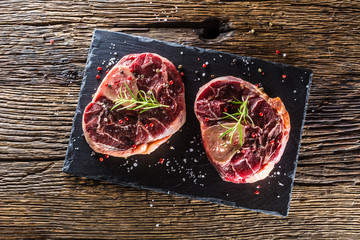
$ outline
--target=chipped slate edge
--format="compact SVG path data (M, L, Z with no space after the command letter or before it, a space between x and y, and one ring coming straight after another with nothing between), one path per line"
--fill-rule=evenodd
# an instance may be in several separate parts
M295 163L294 161L295 166L294 167L294 171L291 175L292 182L289 195L289 200L286 214L284 217L288 216L289 212L292 194L294 185L295 177L298 161L301 144L301 141L303 133L303 129L305 122L306 114L308 105L308 101L310 94L310 92L312 81L313 72L311 71L308 72L309 76L309 79L307 91L305 99L305 104L303 116L301 125L300 130L300 140L298 144L298 148Z
M82 93L85 87L87 78L87 72L92 62L91 60L91 56L94 56L93 52L97 44L95 44L98 39L97 35L95 34L97 30L95 30L93 35L88 54L88 57L86 62L86 66L83 73L83 78L78 99L78 103L77 105L75 114L73 118L72 128L71 131L67 150L65 160L63 166L63 170L64 172L68 172L71 164L73 160L72 156L70 156L70 154L73 149L73 145L71 140L74 134L75 127L75 122L79 114L82 114L81 103L80 105L80 100L82 96L81 92Z

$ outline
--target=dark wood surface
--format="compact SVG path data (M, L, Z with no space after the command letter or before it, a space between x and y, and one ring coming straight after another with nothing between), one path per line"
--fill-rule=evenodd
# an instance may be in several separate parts
M80 239L194 239L358 239L360 232L360 9L360 0L339 1L335 0L237 1L233 0L222 1L204 0L182 1L178 0L128 1L20 1L0 1L0 228L0 239L24 238L29 239L50 239L57 238ZM220 50L313 69L314 74L295 183L289 216L284 218L173 196L74 177L62 173L62 167L92 33L97 28L118 31L201 47ZM216 36L216 29L220 29L220 35L212 40L207 38ZM281 51L280 55L274 54L277 49ZM206 19L217 17L219 21Z

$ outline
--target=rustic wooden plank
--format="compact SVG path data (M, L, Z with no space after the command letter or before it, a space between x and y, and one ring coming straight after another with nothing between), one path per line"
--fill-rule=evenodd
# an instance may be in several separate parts
M32 238L36 239L53 238L90 239L160 238L177 239L187 238L268 239L278 238L321 239L356 239L360 233L359 224L360 115L360 0L280 1L155 0L151 1L140 0L113 2L96 0L90 1L23 1L11 0L0 2L0 134L0 238ZM99 28L136 34L174 42L215 49L310 68L315 72L308 109L289 218L279 218L198 201L73 177L61 173L62 162L64 157L92 32L95 28ZM223 21L224 32L216 39L200 39L199 34L212 25L204 21L210 17L217 17ZM280 55L274 54L277 49L281 51ZM54 46L48 42L55 39Z
M192 2L182 5L176 1L149 4L149 1L137 1L116 7L111 3L101 3L91 2L87 5L78 2L65 4L58 2L46 4L44 2L30 3L23 1L12 11L8 10L15 4L1 3L3 13L1 21L2 29L0 44L5 47L0 50L0 55L5 63L5 71L1 73L0 78L20 81L63 82L65 78L69 83L75 79L80 80L91 34L95 28L101 28L114 30L135 29L138 34L181 43L188 43L192 45L213 48L263 58L267 60L278 61L312 68L316 74L354 75L359 74L359 42L360 8L356 1L325 1L314 5L312 1L290 2L283 1L275 3L271 1L254 3L240 1L223 4L198 2ZM201 26L200 22L210 16L217 16L224 19L229 19L235 32L220 44L215 41L204 43L199 40L197 31ZM273 54L276 48L287 54L286 58ZM55 47L49 44L50 39L55 39ZM22 10L19 14L16 9L20 6ZM19 72L19 65L24 64ZM196 29L191 28L195 23ZM254 33L249 32L253 29Z
M78 86L69 87L56 87L42 84L41 87L37 85L6 87L0 86L1 93L0 100L0 151L1 159L15 159L19 160L32 159L63 159L70 134L74 112L76 107L79 89Z
M76 177L71 177L61 172L62 161L44 162L30 161L32 162L0 162L0 214L1 218L0 227L1 236L12 237L43 238L78 238L87 239L95 237L104 239L125 238L167 238L171 239L188 238L207 238L211 239L228 238L272 239L281 236L285 238L306 238L326 239L339 237L355 239L360 230L359 222L360 198L357 185L347 184L332 186L296 186L294 190L290 214L287 218L276 217L189 199L103 183Z

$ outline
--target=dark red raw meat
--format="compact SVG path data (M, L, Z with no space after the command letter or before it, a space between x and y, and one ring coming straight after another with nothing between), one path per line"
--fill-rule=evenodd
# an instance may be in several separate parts
M140 54L133 54L123 57L111 70L106 76L100 85L92 100L85 109L83 116L83 128L85 139L94 151L100 153L118 157L125 157L136 154L148 154L155 150L158 146L167 141L175 132L179 130L186 120L185 102L184 85L179 75L175 66L168 60L156 54L150 53L144 53ZM125 88L125 83L128 85L134 94L142 90L147 93L151 91L159 103L169 106L151 109L140 114L140 110L129 110L127 109L119 110L121 107L111 110L114 105L114 100L118 97L121 86L122 92Z
M223 180L235 183L252 183L263 179L267 177L276 163L280 160L286 146L289 137L290 125L290 119L285 107L280 98L269 98L262 90L248 82L241 79L229 76L214 79L200 88L196 98L194 107L195 113L200 123L204 148L211 163L217 170ZM230 118L224 119L224 112L235 113L239 106L228 102L236 99L244 101L248 98L248 103L249 115L255 124L242 124L243 146L239 144L239 135L237 130L231 142L228 136L222 138L218 137L227 130L219 123L228 127L234 126L236 122Z

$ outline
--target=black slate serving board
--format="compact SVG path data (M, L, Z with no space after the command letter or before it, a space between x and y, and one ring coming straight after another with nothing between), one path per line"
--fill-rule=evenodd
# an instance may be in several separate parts
M289 208L297 161L312 75L310 70L282 64L269 62L249 57L238 56L233 54L198 48L115 32L100 30L95 30L93 36L75 115L65 161L63 171L70 174L113 183L179 195L226 205L243 208L276 215L287 216ZM125 159L111 157L106 159L103 155L94 153L84 139L81 125L83 110L90 101L101 81L105 77L106 65L113 66L125 54L151 52L159 54L173 62L175 66L182 65L181 71L185 74L182 78L185 85L187 112L187 121L180 131L175 134L168 142L149 155L140 155ZM263 86L266 93L271 97L279 96L284 103L289 113L291 121L291 128L289 140L281 160L266 179L252 184L235 184L222 181L207 159L202 145L199 124L193 111L194 99L199 88L213 77L232 75L241 78L254 84L258 83ZM100 73L96 70L100 65L103 69ZM208 63L206 69L201 65ZM101 79L95 78L99 73ZM158 162L163 157L163 163ZM99 161L102 156L105 160Z

